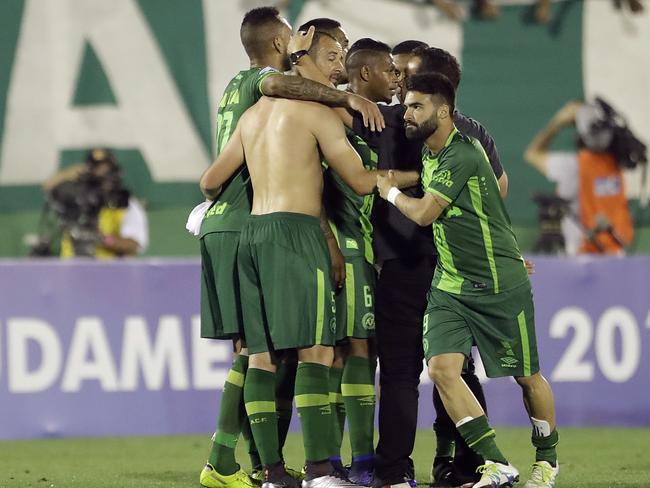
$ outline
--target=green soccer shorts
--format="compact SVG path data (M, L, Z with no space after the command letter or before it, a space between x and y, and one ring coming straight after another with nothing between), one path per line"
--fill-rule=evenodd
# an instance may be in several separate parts
M201 265L201 338L230 339L239 336L243 333L242 311L240 302L237 266L237 252L240 236L240 232L216 232L207 234L200 239Z
M451 294L435 288L430 289L427 298L427 307L423 322L423 345L427 362L433 357L441 354L457 352L469 357L472 344L477 346L488 377L517 376L529 376L539 371L538 355L535 332L533 299L530 283L527 282L511 290L497 294L477 296Z
M376 278L376 269L363 256L345 257L346 278L344 286L336 295L337 342L350 337L362 339L374 337L375 322L374 309L374 297Z
M263 215L251 215L241 234L238 256L239 281L246 342L250 354L322 345L334 346L336 337L336 315L333 286L330 276L331 264L328 249L318 218L302 214L282 212Z

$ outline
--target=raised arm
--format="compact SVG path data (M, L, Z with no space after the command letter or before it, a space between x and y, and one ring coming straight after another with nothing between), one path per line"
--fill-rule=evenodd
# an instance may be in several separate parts
M579 101L570 101L558 111L544 128L539 132L535 136L526 149L524 155L524 159L544 175L548 174L546 163L550 145L561 129L574 123L577 111L581 104Z
M390 170L387 176L378 175L377 180L377 186L381 197L387 200L394 205L408 218L421 226L427 226L432 224L443 212L450 203L438 195L426 192L422 198L418 198L410 197L402 193L397 190L398 182L392 170Z
M222 186L236 171L244 162L244 151L241 139L240 125L238 124L237 128L223 150L207 170L203 174L200 181L200 188L203 194L209 199L213 200L219 195Z

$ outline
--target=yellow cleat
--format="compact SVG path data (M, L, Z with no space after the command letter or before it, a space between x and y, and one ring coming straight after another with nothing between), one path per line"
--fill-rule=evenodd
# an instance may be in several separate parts
M247 474L241 469L231 475L223 475L218 473L211 464L207 463L201 473L200 478L200 485L204 488L257 488L256 486Z
M285 470L288 475L293 478L300 483L304 478L304 473L295 469L291 468L285 464Z

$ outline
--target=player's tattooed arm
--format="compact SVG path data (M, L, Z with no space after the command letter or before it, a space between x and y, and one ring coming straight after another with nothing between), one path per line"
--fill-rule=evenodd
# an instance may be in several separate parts
M262 82L261 88L263 93L268 96L298 100L319 102L329 106L340 107L346 107L358 112L362 115L365 126L373 130L381 131L385 126L383 116L376 104L356 94L345 92L299 76L283 75L267 76Z
M442 214L449 204L446 200L439 196L428 192L426 192L422 198L416 198L410 197L398 191L392 203L408 218L421 226L427 226L432 224ZM378 175L377 180L377 185L381 197L388 200L391 189L398 185L392 170L387 176Z
M238 125L235 131L223 150L209 168L203 174L200 181L200 188L205 197L211 200L216 199L220 193L222 186L244 163L244 152L241 137L241 133Z

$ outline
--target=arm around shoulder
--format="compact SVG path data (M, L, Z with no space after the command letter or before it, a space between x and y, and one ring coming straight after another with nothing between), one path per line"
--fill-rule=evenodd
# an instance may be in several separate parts
M317 113L318 120L313 122L313 133L324 156L331 168L359 195L366 195L372 193L376 186L376 173L368 170L363 166L361 159L348 140L341 120L329 109L325 109Z
M209 168L203 174L200 181L200 188L205 197L209 199L214 199L219 195L222 186L236 171L244 162L244 151L241 139L240 125L238 125L233 135L223 150Z

